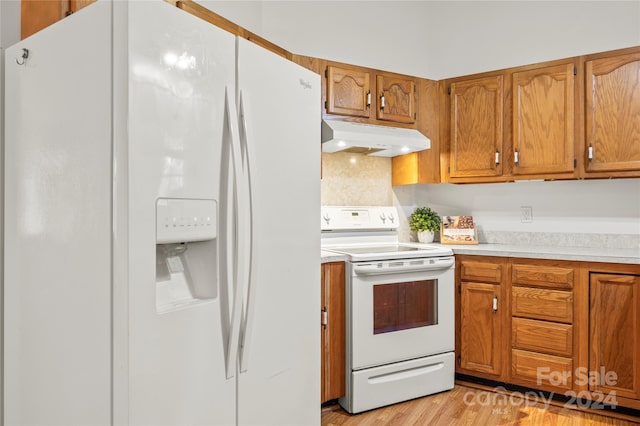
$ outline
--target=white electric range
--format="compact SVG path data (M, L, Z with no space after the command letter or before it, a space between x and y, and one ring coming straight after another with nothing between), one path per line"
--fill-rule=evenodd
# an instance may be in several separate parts
M450 249L436 245L398 242L399 215L395 207L325 207L321 211L322 249L346 255L346 307L347 313L346 396L340 399L340 403L348 412L355 413L454 388L454 256Z

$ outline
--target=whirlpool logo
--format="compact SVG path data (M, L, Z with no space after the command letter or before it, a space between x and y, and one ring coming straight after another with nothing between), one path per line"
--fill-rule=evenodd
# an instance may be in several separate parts
M312 86L310 82L305 80L301 78L299 78L299 84L305 89L312 89Z

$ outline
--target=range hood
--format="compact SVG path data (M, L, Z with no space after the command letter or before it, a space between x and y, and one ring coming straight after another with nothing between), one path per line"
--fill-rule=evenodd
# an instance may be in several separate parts
M417 130L334 120L322 120L322 151L330 153L343 151L366 154L376 156L392 157L430 148L430 140Z

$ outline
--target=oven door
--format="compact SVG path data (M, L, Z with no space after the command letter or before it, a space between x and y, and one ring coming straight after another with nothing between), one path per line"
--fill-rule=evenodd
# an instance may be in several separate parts
M349 305L351 326L347 334L350 340L351 368L357 370L447 352L454 351L454 257L446 257L362 262L350 263Z

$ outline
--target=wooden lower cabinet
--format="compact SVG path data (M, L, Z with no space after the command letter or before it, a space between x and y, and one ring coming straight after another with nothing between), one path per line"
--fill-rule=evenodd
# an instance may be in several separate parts
M554 355L567 357L571 357L573 352L573 326L568 324L562 324L553 322L534 320L522 318L512 318L512 329L511 340L512 348L522 350L538 352L545 352Z
M512 315L515 317L530 318L571 324L573 320L573 295L571 291L562 291L546 289L542 289L512 286Z
M590 276L590 324L591 328L590 339L590 371L599 372L597 379L591 384L590 390L608 393L614 392L617 396L635 399L640 399L640 275L593 273Z
M456 303L456 350L458 357L456 373L550 392L570 398L578 396L583 399L580 407L620 406L640 410L640 265L586 262L456 255L456 284L458 288Z
M511 383L559 393L581 389L575 381L575 368L584 360L579 355L579 339L583 335L574 333L575 324L585 319L584 310L579 308L580 304L585 302L583 294L584 285L575 286L575 282L579 274L579 265L574 262L562 262L545 260L515 259L512 263L510 280L511 292Z
M555 356L540 352L525 351L517 349L512 349L511 358L511 382L517 384L540 389L558 392L573 390L573 358Z
M330 262L321 265L321 387L321 403L344 396L345 392L345 314L345 262Z
M480 283L463 283L461 291L461 339L464 343L460 349L460 367L464 369L487 373L493 375L500 375L501 357L500 343L502 332L502 322L497 312L498 295L500 290L499 285Z
M504 352L503 345L504 312L503 305L503 288L501 284L501 278L503 274L503 261L499 260L495 261L488 259L476 259L476 256L457 256L457 265L456 283L458 295L456 305L456 331L457 372L497 380L501 380L503 373Z

